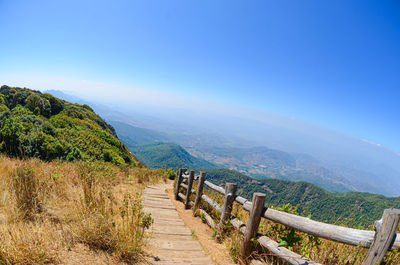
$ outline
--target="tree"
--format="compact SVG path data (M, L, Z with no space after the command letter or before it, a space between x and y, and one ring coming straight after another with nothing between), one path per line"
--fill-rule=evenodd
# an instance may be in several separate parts
M64 109L64 105L62 101L56 98L50 94L47 93L42 95L49 101L51 111L51 115L55 115L59 113Z
M2 144L1 149L12 155L17 156L21 155L19 148L20 148L20 138L24 133L24 128L22 124L17 120L11 117L5 121L3 128L0 131L0 139L3 143Z
M26 107L32 111L33 112L34 112L36 108L40 108L38 109L41 110L43 106L43 102L41 98L36 94L31 94L31 95L27 97L26 102Z

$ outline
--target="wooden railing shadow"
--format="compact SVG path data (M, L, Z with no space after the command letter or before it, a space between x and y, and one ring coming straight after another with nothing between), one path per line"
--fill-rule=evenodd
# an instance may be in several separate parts
M294 265L319 264L284 247L278 247L278 243L264 235L257 233L261 218L265 218L272 221L311 235L330 240L350 245L370 248L363 262L363 265L373 265L381 263L387 251L393 250L400 247L400 234L396 234L396 230L400 219L400 210L396 209L385 209L381 220L376 221L374 225L375 231L362 230L324 223L312 220L308 218L264 207L266 194L260 193L254 193L252 202L236 194L237 184L233 183L226 183L224 188L216 185L206 180L206 172L201 172L197 176L192 169L188 175L186 169L178 169L175 191L175 199L183 201L186 209L192 208L194 216L197 210L203 215L207 224L214 229L216 229L216 240L220 242L223 235L223 228L228 222L243 235L243 241L240 247L240 255L241 259L246 260L250 255L252 251L252 247L251 240L255 237L259 244L287 262ZM249 217L247 225L237 218L232 218L231 214L234 201L240 204L243 209L249 213ZM204 184L210 189L224 196L224 201L222 206L203 193ZM204 210L198 208L201 201L207 203L211 208L220 213L220 219L217 225L211 216ZM197 190L193 189L193 182L197 181ZM186 191L186 195L180 192L181 187ZM192 194L196 195L194 201L191 201Z

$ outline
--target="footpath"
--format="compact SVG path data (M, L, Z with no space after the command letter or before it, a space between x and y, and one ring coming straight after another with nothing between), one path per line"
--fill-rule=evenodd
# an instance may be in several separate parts
M143 205L145 213L151 213L154 220L152 228L152 236L149 243L152 250L153 259L147 261L151 264L190 264L194 265L207 264L214 264L210 257L206 256L199 242L193 238L191 231L188 227L186 227L183 221L179 216L176 208L164 190L171 188L171 184L156 184L147 187L144 192L143 197Z

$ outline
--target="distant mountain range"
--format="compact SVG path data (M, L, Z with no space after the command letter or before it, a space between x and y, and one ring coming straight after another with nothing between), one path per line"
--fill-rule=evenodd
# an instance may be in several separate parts
M147 166L151 168L157 168L166 167L175 169L178 168L209 168L211 169L218 168L218 166L205 160L190 155L187 151L177 144L165 142L168 138L160 133L150 130L133 126L120 122L113 121L112 124L118 133L120 138L130 149L136 156L141 161Z
M297 121L279 117L252 118L225 116L205 112L201 113L176 109L138 108L130 108L106 107L100 104L91 104L91 106L116 128L119 136L132 150L134 145L154 142L173 143L182 147L190 156L204 160L216 165L244 173L258 179L267 178L277 178L287 180L298 180L310 182L333 192L354 191L362 191L382 194L390 196L400 195L400 158L397 154L378 145L305 124ZM89 102L80 99L74 98L57 91L50 91L59 97L84 104Z
M130 116L125 113L113 111L101 105L93 104L96 111L107 117L107 121L115 128L119 138L136 156L139 160L149 167L153 168L170 167L174 168L183 167L206 171L209 180L219 185L223 185L227 182L234 182L238 184L238 193L250 199L253 192L262 192L267 194L267 203L272 206L282 206L288 203L299 206L298 210L299 214L312 213L312 219L333 223L344 222L350 226L364 225L368 226L381 217L384 208L400 208L400 197L390 198L375 194L356 192L332 193L327 191L341 192L361 189L372 189L362 177L368 174L353 167L349 169L346 165L325 167L326 163L308 154L282 151L262 146L253 146L247 141L240 142L240 138L230 137L205 131L197 131L190 127L178 129L171 127L165 130L142 127L147 122L132 122ZM84 104L88 102L66 97L56 93L60 97ZM382 191L379 187L380 182L376 179L377 190ZM369 179L373 179L374 174L370 172ZM154 127L160 126L155 123Z
M341 192L355 190L332 172L322 166L322 163L310 156L302 154L292 154L285 152L264 147L241 148L223 147L210 147L189 149L190 152L206 160L211 161L226 168L246 174L258 179L267 178L277 178L285 180L302 181L313 183L332 192Z
M179 145L173 143L161 142L171 140L171 136L151 130L137 127L115 121L111 122L121 139L143 163L152 168L159 168L165 166L175 168L184 167L198 171L207 171L207 179L218 185L223 185L227 182L233 182L238 184L238 193L246 198L251 199L253 192L264 192L267 196L267 204L276 207L281 207L288 203L298 207L299 214L311 213L312 219L332 223L344 222L349 226L371 226L375 220L380 218L384 209L392 207L400 208L400 197L390 198L375 194L355 192L333 193L327 191L322 188L335 191L349 191L344 184L337 182L334 174L328 170L320 166L320 161L310 156L302 154L292 154L264 147L242 148L212 147L208 146L203 152L195 151L199 155L217 163L214 164L192 155ZM317 182L317 186L304 181ZM235 170L224 169L220 167L229 167ZM243 174L236 171L244 172L248 174Z
M264 147L241 148L227 147L217 147L213 145L200 145L201 141L195 140L197 143L191 147L187 147L188 152L182 147L168 141L174 141L176 137L167 134L148 129L138 127L127 124L123 122L114 121L110 121L118 133L121 139L141 161L150 167L158 168L167 165L173 167L185 167L194 168L198 167L209 168L226 168L247 174L258 179L267 178L278 178L286 180L305 181L312 183L333 192L341 192L355 190L339 180L336 175L329 170L321 166L321 162L308 155L302 154L289 154L289 153Z

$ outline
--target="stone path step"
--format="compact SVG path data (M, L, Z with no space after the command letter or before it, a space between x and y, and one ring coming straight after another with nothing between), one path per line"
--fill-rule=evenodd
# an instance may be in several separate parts
M191 230L185 226L184 222L179 216L174 205L165 192L166 189L172 186L169 184L157 184L146 187L143 196L143 205L145 213L150 213L154 219L154 223L151 229L152 237L150 240L150 244L153 251L153 260L149 261L152 264L186 264L193 265L214 264L210 257L206 256L199 242L192 237Z

